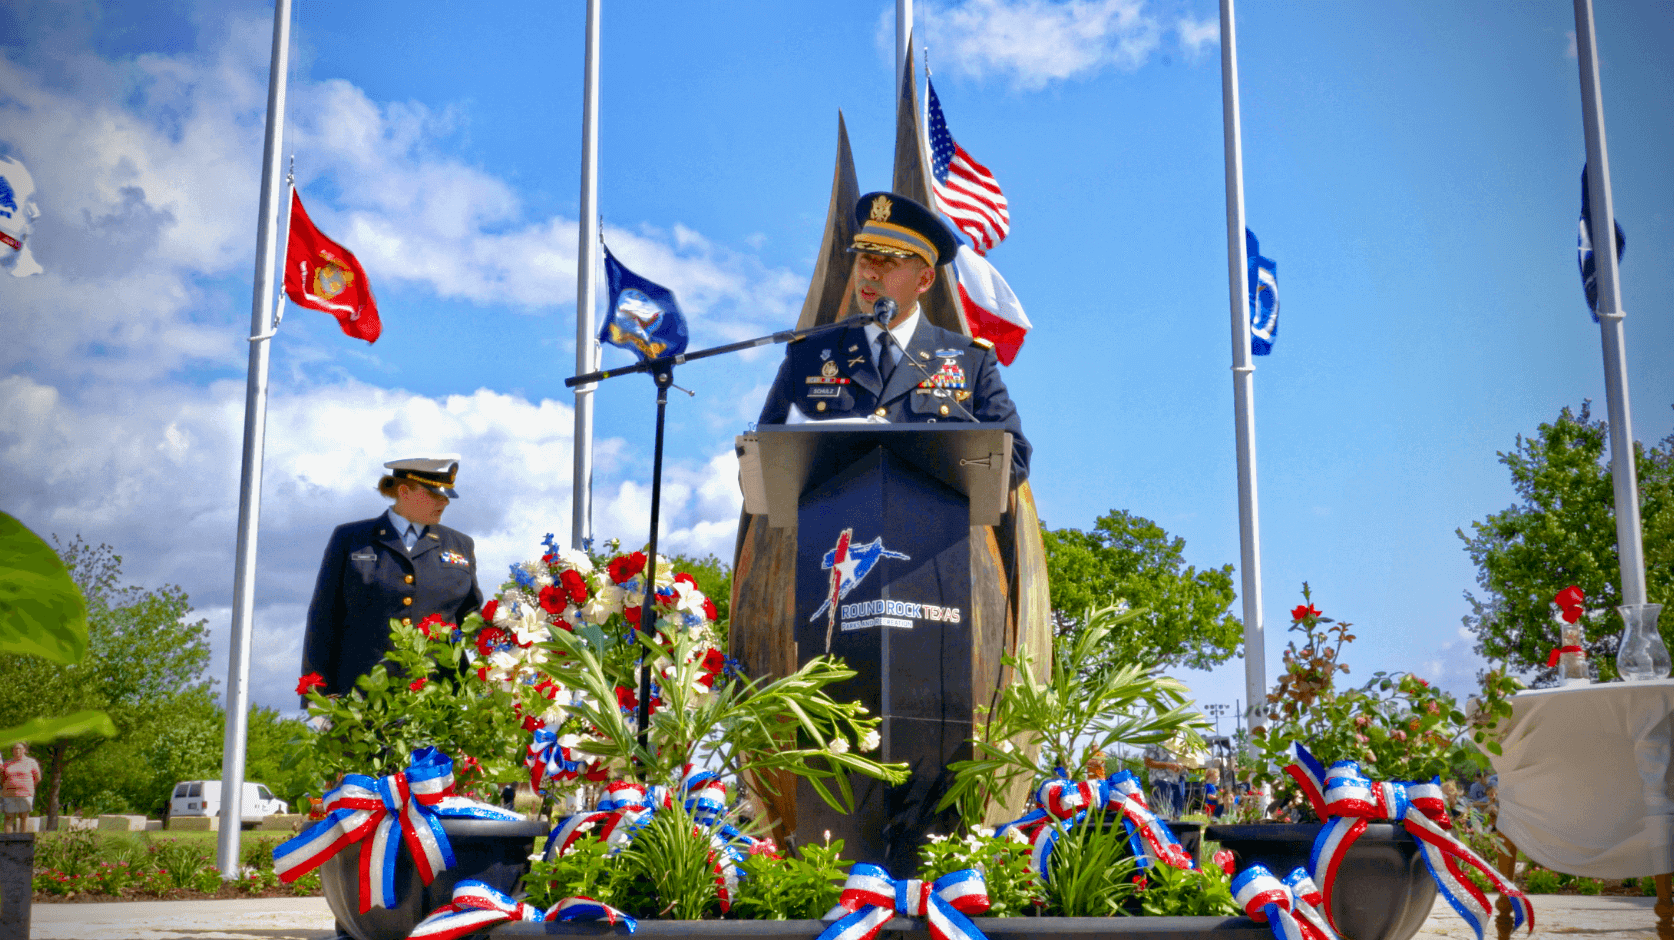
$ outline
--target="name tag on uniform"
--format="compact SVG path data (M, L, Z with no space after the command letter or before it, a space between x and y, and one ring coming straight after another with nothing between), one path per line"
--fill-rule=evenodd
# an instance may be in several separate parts
M470 564L469 560L462 554L451 550L440 552L439 559L446 564L465 566Z
M349 556L351 561L372 561L376 560L376 553L370 550L363 550L365 551L355 552Z
M817 386L806 389L806 393L807 397L814 398L838 398L842 393L842 389L837 386Z

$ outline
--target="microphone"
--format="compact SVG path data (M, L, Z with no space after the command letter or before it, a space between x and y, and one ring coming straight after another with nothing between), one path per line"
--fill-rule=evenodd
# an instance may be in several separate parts
M881 296L875 303L873 309L873 319L878 325L887 329L897 315L898 305L894 299L887 296Z

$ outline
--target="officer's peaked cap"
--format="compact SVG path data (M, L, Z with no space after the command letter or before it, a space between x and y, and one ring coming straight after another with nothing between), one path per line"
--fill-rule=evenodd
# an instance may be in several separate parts
M849 251L874 253L898 257L918 257L933 267L951 262L957 251L959 240L933 211L910 198L889 192L872 192L861 197L855 208L855 218L858 230Z
M409 480L420 484L434 492L451 499L457 499L458 495L453 488L459 467L459 456L454 454L437 455L405 458L389 461L383 465L395 480Z

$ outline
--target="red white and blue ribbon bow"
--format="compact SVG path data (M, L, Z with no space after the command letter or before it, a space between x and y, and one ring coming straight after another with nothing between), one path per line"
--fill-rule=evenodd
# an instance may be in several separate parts
M837 904L823 919L834 920L819 936L817 940L874 940L884 924L896 914L927 918L931 940L986 940L969 917L986 913L990 905L983 876L975 870L967 869L948 874L929 884L915 879L896 881L880 866L857 862L853 867Z
M1299 744L1291 744L1293 763L1285 768L1302 787L1317 815L1328 822L1315 840L1309 866L1322 887L1328 914L1341 862L1372 820L1391 820L1403 826L1419 843L1421 854L1443 898L1470 924L1481 940L1492 908L1483 892L1465 873L1466 867L1477 870L1510 902L1515 926L1534 926L1532 905L1525 894L1448 831L1452 827L1445 811L1445 801L1438 781L1402 783L1374 781L1361 775L1356 761L1338 761L1322 773L1320 763Z
M1231 888L1236 903L1254 920L1268 923L1277 940L1340 940L1318 908L1323 900L1317 887L1304 869L1298 867L1282 883L1263 865L1253 864L1237 875L1232 881Z
M434 910L409 933L409 940L451 940L482 932L498 924L513 921L547 921L606 920L613 925L621 920L632 934L637 928L637 921L627 914L588 898L574 897L566 899L547 911L513 899L482 881L466 880L456 884L451 902Z
M610 846L613 853L625 847L658 810L672 807L673 797L666 788L619 781L608 786L606 795L594 810L567 817L554 828L547 841L547 859L566 853L591 827L596 827L596 837ZM695 770L687 764L681 781L682 805L695 820L694 835L706 836L710 844L709 857L714 873L721 912L729 912L732 899L736 894L740 874L738 863L757 840L724 823L726 790L718 774Z
M1164 821L1149 810L1137 781L1130 772L1125 771L1108 780L1072 781L1062 776L1045 781L1035 792L1036 807L1018 819L998 827L997 836L1015 828L1028 839L1032 847L1031 866L1044 881L1050 878L1050 858L1057 842L1064 832L1084 822L1090 811L1120 813L1131 842L1134 856L1142 869L1158 861L1183 869L1193 868L1193 863Z
M555 730L543 724L533 732L533 739L527 750L525 764L529 767L531 788L540 793L543 778L559 781L573 780L580 776L586 766L582 762L575 760L571 749L562 745Z
M424 885L430 884L437 873L455 864L454 854L439 821L437 808L453 785L452 761L432 746L415 751L406 770L377 779L357 774L345 775L342 784L325 797L326 818L304 832L274 849L275 872L287 884L316 868L350 844L367 840L360 850L359 869L360 913L364 913L374 906L392 908L397 905L395 877L396 855L405 842Z

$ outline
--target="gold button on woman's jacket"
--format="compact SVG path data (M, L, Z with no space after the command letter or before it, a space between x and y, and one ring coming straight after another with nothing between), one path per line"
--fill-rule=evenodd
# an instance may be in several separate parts
M412 597L403 597L403 606L411 606L413 602Z
M414 576L410 574L404 576L404 581L406 584L410 584L414 583Z

